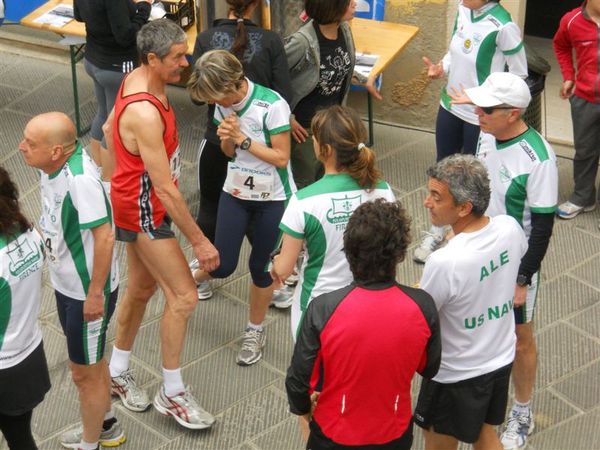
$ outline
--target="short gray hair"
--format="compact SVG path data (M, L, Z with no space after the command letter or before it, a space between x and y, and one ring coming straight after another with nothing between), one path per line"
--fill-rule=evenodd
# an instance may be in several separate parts
M427 171L428 176L448 185L448 189L454 200L457 205L469 202L472 204L472 214L476 216L482 216L485 212L489 204L490 198L490 184L487 169L474 155L454 154L438 162L430 167Z
M136 38L137 48L142 64L148 64L148 55L151 53L155 54L161 60L168 55L173 45L187 42L187 37L184 30L174 22L168 19L163 18L149 22L142 27L139 31Z
M198 102L213 101L219 101L225 96L233 94L240 89L244 75L242 64L234 55L225 50L213 50L203 54L196 62L188 81L187 88L193 100Z

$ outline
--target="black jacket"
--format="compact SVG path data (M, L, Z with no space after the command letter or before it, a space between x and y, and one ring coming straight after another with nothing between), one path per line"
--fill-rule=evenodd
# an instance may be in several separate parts
M128 72L138 65L138 57L136 43L136 35L139 30L148 20L151 9L150 3L146 1L135 3L131 0L74 0L74 14L77 21L84 22L86 27L86 39L85 58L92 64L101 69L122 72Z

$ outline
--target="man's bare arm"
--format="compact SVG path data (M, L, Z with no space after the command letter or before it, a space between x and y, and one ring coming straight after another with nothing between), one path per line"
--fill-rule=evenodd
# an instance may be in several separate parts
M114 123L114 107L110 113L106 121L102 127L106 144L106 149L101 157L102 165L102 180L105 182L110 182L115 167L114 146L113 141Z
M207 271L211 271L219 267L219 256L217 250L204 235L194 220L184 199L173 180L169 163L163 141L163 124L158 110L148 102L140 102L128 105L121 117L119 129L128 131L134 137L137 149L143 161L156 193L169 215L191 244L202 268Z
M115 238L110 222L106 222L91 229L94 240L94 249L93 266L90 283L84 304L83 315L85 321L92 321L100 319L104 314L104 287L110 272Z

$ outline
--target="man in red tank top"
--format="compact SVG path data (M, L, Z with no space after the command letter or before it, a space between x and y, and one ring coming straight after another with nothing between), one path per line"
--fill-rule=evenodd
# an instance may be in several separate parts
M119 305L117 334L110 364L113 394L120 396L124 406L133 411L144 411L150 403L147 393L136 385L129 366L129 357L148 302L159 284L164 293L167 304L161 321L160 332L164 381L154 399L153 405L161 414L170 415L185 428L198 429L210 427L214 421L213 416L201 408L183 382L180 367L180 355L183 347L188 321L198 302L196 288L182 251L170 228L171 218L192 245L195 254L204 269L211 271L219 266L218 252L197 226L177 186L180 169L178 138L174 113L168 101L165 90L166 84L179 81L182 70L186 67L187 38L183 30L173 22L165 19L148 23L138 32L137 43L142 64L125 78L118 93L113 111L105 126L112 149L114 165L111 181L111 195L114 211L117 239L126 242L129 277L127 288Z

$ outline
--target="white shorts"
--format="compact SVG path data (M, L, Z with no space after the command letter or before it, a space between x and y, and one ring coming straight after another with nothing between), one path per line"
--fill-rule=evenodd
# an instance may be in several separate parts
M527 292L525 304L522 306L514 309L515 317L515 321L516 325L525 324L530 322L533 320L539 287L539 272L536 272L532 277L531 285L528 287Z

